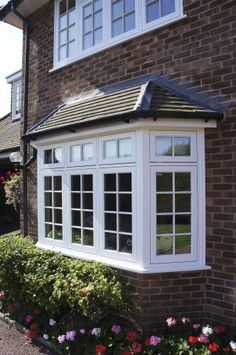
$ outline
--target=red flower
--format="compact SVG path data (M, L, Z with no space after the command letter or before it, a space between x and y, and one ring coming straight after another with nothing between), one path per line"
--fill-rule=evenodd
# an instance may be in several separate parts
M144 343L145 343L146 346L150 346L150 338L146 338Z
M194 344L198 342L198 338L194 336L189 336L188 341L190 344Z
M217 334L222 334L226 332L226 327L223 325L220 325L213 327L214 332Z
M140 353L142 350L142 345L140 343L136 342L135 341L132 345L132 346L134 353Z
M214 343L209 344L208 348L211 352L215 352L218 351L218 350L220 346L216 343L212 342Z
M28 330L26 333L26 337L30 340L34 339L37 335L37 332L34 330Z
M137 340L138 336L138 335L135 331L131 330L129 332L128 330L127 336L128 337L126 337L129 342L135 342Z
M104 345L100 344L98 344L98 346L97 344L95 348L96 354L97 355L101 355L105 354L106 349Z
M30 330L35 331L38 329L38 325L36 323L32 323L30 326Z

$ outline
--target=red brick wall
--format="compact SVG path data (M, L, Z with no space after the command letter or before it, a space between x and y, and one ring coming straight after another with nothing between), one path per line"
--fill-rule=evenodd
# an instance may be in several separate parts
M184 0L184 12L187 16L185 19L137 38L103 51L53 72L49 73L53 66L53 0L30 17L33 27L30 44L30 58L29 109L30 126L46 115L67 98L75 96L84 91L160 70L174 78L186 82L204 92L221 97L222 101L230 101L233 105L227 113L225 120L219 124L217 129L207 130L206 139L207 175L207 249L208 263L213 267L211 272L181 273L141 275L126 273L121 273L136 286L144 312L142 319L145 324L149 321L153 324L159 319L168 315L192 313L197 317L205 315L211 319L222 319L229 322L235 322L236 316L236 196L236 47L236 0ZM35 235L37 225L35 195L36 197L35 170L33 166L29 181L29 229L31 234Z

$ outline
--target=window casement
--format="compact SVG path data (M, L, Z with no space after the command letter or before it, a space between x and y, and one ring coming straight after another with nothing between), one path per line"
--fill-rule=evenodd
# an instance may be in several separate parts
M54 68L56 68L89 55L98 51L134 37L153 29L170 23L184 17L183 12L182 0L79 0L55 0L54 53Z
M21 81L15 81L17 82L13 82L12 87L12 120L15 120L20 118L21 112Z
M58 145L54 145L53 147L50 146L45 148L43 151L43 155L42 162L43 168L58 167L62 167L64 164L64 146L59 144Z
M129 162L135 162L135 137L133 133L127 133L125 134L116 135L110 136L105 136L100 138L99 143L99 162L102 164L109 164Z
M87 140L82 140L69 143L67 146L67 162L68 166L72 166L93 165L96 163L96 140L94 139L85 139Z

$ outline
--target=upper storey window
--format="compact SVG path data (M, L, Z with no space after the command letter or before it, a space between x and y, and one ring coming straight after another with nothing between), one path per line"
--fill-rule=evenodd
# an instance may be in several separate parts
M16 81L18 82L13 83L13 87L12 104L12 119L16 119L20 117L21 111L21 81Z
M154 29L171 23L184 17L183 14L182 0L55 0L55 25L54 48L54 67L56 68L84 57L118 43L132 38Z

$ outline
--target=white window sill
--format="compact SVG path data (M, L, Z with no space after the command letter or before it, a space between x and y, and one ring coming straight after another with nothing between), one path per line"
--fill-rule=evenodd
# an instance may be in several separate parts
M39 242L35 245L39 248L42 249L50 250L55 252L59 252L64 255L70 257L84 260L89 261L94 261L103 263L118 269L145 274L152 273L158 273L181 272L196 271L209 270L212 268L207 265L195 262L189 263L179 263L167 264L163 265L159 264L151 265L144 267L135 263L122 260L114 260L114 259L97 255L88 254L61 247L57 247Z

